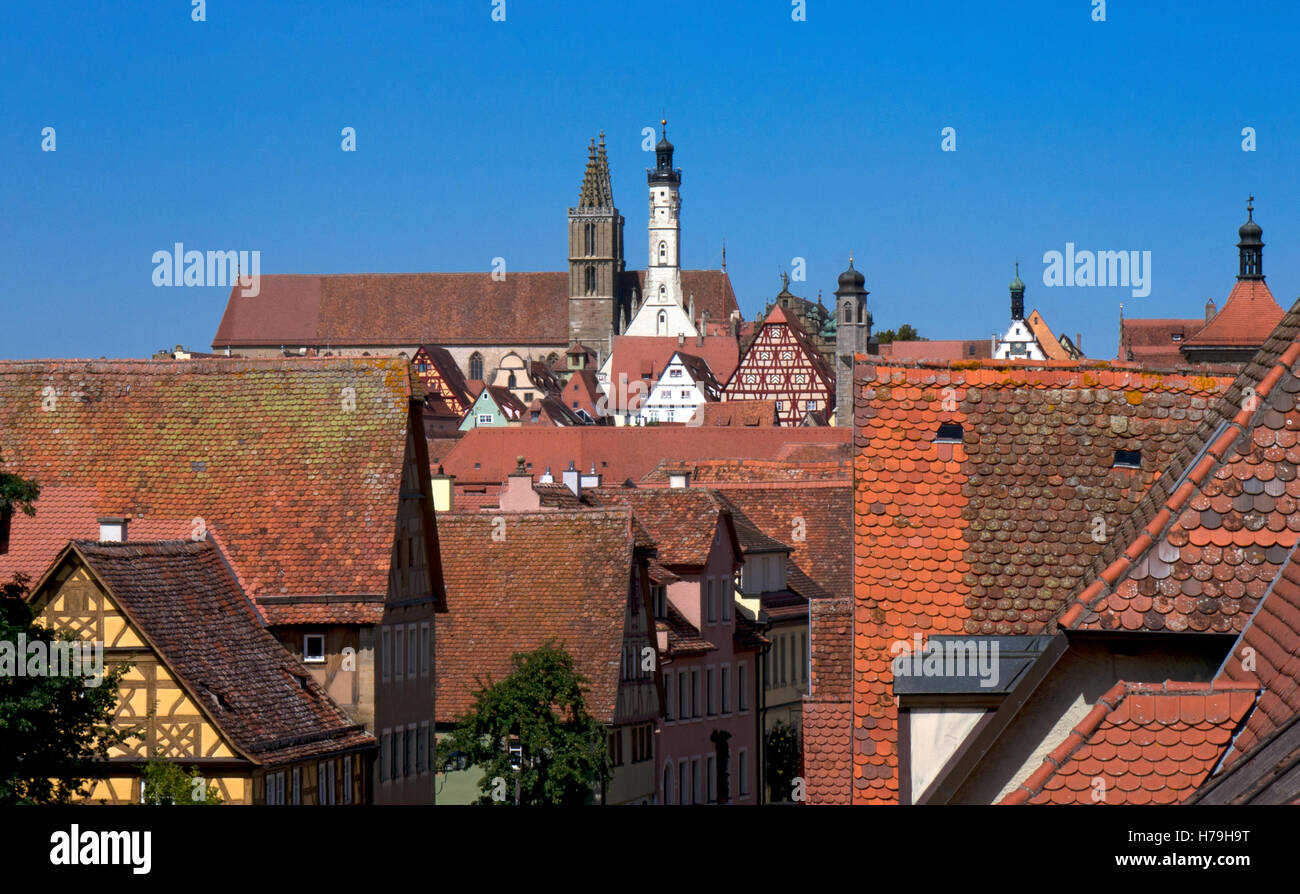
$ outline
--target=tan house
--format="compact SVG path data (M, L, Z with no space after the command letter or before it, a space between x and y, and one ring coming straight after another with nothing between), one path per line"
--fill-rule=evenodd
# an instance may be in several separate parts
M123 664L130 668L120 683L116 728L139 730L138 738L110 750L108 769L91 783L88 799L100 803L139 804L143 797L140 767L152 754L177 762L183 769L197 768L205 786L215 786L223 803L347 805L371 802L370 770L376 739L348 717L298 661L272 637L211 539L121 543L74 541L66 547L32 590L32 602L41 624L56 632L74 632L83 642L102 644L103 673Z

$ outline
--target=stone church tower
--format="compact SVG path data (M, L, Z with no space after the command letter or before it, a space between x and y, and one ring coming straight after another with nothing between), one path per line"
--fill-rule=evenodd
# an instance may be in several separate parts
M621 306L620 287L625 267L623 237L624 219L614 205L603 130L598 145L592 141L578 205L568 210L569 232L569 317L570 340L579 342L598 351L602 357L608 355L620 316L626 309Z
M854 357L855 353L877 353L877 348L871 337L872 317L867 308L867 292L864 275L855 269L851 256L849 267L838 277L838 288L834 294L836 299L835 312L837 319L835 341L835 353L836 361L834 365L836 396L835 423L837 427L852 427L854 418L854 400L853 377Z

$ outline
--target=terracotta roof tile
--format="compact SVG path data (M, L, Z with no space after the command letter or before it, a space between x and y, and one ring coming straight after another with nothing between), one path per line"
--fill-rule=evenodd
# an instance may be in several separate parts
M262 275L257 297L243 297L235 285L213 342L213 350L245 346L328 346L504 344L569 344L569 276L567 272L511 272L501 280L486 272L477 273L306 275ZM720 270L681 271L683 289L695 293L697 312L708 310L713 319L726 320L737 307L727 273ZM634 284L643 295L643 270L625 273L628 293Z
M424 397L406 362L395 358L348 359L137 361L44 361L0 363L0 450L8 470L33 478L44 488L83 487L89 473L96 485L95 515L161 520L199 519L218 539L250 596L386 594L392 554L395 511L400 494L411 396ZM36 529L41 525L42 503L37 501Z
M1210 322L1185 341L1187 345L1198 347L1221 346L1245 346L1262 345L1281 321L1285 312L1277 303L1264 281L1239 279L1235 283L1227 301Z
M1256 687L1233 683L1175 684L1120 683L1100 698L1096 706L1028 778L1001 802L1005 804L1177 804L1189 798L1211 773L1235 731L1256 702Z
M513 513L505 516L504 538L495 538L493 516L480 513L439 513L439 524L450 613L438 617L436 674L438 723L453 723L471 707L480 681L504 679L511 671L511 655L531 651L553 639L573 655L579 672L589 680L588 710L602 723L614 718L630 583L634 567L631 515L626 508L596 510Z
M844 661L816 647L818 625L853 628L854 803L897 801L896 710L893 700L888 644L918 632L1016 635L1044 632L1103 543L1093 538L1100 518L1108 533L1117 528L1229 386L1227 377L1163 375L1071 365L1011 364L990 368L876 365L859 356L856 387L854 514L855 602L850 622L833 615L820 622L814 600L814 680L819 660ZM1113 469L1116 450L1140 448L1142 466L1137 470ZM960 442L938 438L940 423L962 426Z

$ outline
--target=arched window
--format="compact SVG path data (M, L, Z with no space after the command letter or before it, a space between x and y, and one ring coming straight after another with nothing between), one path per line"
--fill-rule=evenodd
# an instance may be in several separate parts
M585 271L585 294L590 295L595 294L596 288L596 279L594 266L588 265Z
M585 254L589 256L594 254L595 250L595 227L594 223L589 222L585 224Z
M844 309L844 322L849 323L853 323L852 314L852 303L846 302Z
M660 264L665 263L667 258L667 253L666 242L662 241L659 244L658 253Z
M469 362L469 378L475 380L483 380L483 358L477 351L471 355Z
M667 322L666 311L661 310L658 314L657 321L657 330L656 334L661 336L667 334L666 331L667 327L666 322Z
M517 380L516 373L512 371L508 375L508 389L515 389L517 386Z

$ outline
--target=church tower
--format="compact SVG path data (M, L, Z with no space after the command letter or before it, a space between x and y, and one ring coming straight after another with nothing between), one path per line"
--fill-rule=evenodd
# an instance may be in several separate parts
M855 269L851 255L848 269L839 276L835 293L836 303L835 356L837 361L834 365L836 396L835 423L837 427L852 427L854 420L854 354L859 353L876 353L876 348L871 339L872 316L868 310L864 275Z
M661 121L662 135L656 147L656 168L646 171L650 197L649 246L648 261L644 285L645 299L657 305L674 304L682 308L683 300L680 270L680 198L681 170L672 168L674 145L666 138L666 119Z
M625 266L623 244L624 220L614 205L603 130L598 147L592 140L578 205L568 209L569 235L569 334L571 342L579 342L595 349L604 357L609 353L619 314L619 286Z

